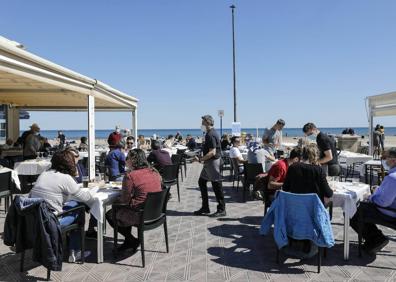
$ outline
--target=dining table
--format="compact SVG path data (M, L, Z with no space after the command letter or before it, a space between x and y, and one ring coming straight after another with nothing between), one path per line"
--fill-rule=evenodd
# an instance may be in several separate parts
M110 205L115 202L117 198L121 195L121 184L119 183L111 182L107 184L101 183L89 183L87 188L80 188L83 190L89 191L92 196L92 200L86 203L89 206L91 215L94 216L97 221L97 263L103 263L104 259L103 251L104 247L104 241L103 241L105 229L105 220L106 207ZM69 198L73 200L73 197Z
M349 235L350 219L354 216L357 211L357 207L359 202L367 199L371 194L369 185L364 183L358 182L351 182L329 181L329 185L334 192L332 197L333 207L339 207L343 210L344 216L344 228L343 232L344 248L344 259L347 260L349 259Z
M9 168L0 166L0 174L3 173L11 172L11 180L13 185L19 190L21 190L21 185L20 180L16 171Z
M347 177L350 176L354 177L353 176L355 172L355 168L358 164L362 164L373 159L373 157L369 155L354 152L346 151L341 151L339 155L338 156L338 160L341 165L343 164L346 165L346 174L345 179L349 178ZM360 177L360 172L359 175Z
M19 175L31 175L29 176L35 175L39 175L43 172L47 170L51 167L51 162L49 158L38 158L36 159L26 160L24 161L15 163L14 168L14 169L18 174Z

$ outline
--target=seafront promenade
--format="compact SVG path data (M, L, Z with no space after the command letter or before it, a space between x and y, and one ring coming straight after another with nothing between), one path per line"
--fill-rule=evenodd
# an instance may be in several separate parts
M187 178L181 183L181 202L177 201L176 190L172 190L173 196L168 205L168 225L170 252L166 253L164 238L162 228L146 232L145 236L146 258L146 267L142 269L140 251L132 256L114 258L112 252L112 230L108 224L104 247L104 263L96 264L96 240L86 240L86 249L93 251L84 264L71 264L64 261L62 272L51 272L51 280L57 281L260 281L396 281L396 236L393 230L383 229L385 235L389 236L390 242L375 258L365 254L359 259L357 252L357 237L353 229L349 230L351 240L349 261L343 260L343 216L340 208L335 208L332 225L337 244L327 252L327 258L323 259L321 273L316 273L316 257L302 262L289 258L282 266L275 263L276 248L271 235L263 237L258 234L260 223L263 216L263 204L259 201L242 202L242 192L232 188L232 182L224 181L224 188L227 204L227 216L219 219L192 216L192 212L200 207L200 195L197 185L201 165L197 163L188 164ZM31 262L31 252L27 253L24 273L19 272L19 257L1 242L0 247L0 281L43 281L46 276L46 269ZM5 213L0 211L0 235L3 231ZM212 212L215 210L215 200L212 192L210 196Z

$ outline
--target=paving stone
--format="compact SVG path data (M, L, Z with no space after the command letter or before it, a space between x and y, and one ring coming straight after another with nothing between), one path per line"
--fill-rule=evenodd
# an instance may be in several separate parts
M181 184L181 202L177 202L176 189L172 188L173 197L168 204L168 227L170 252L166 253L163 228L150 231L145 233L146 259L146 268L141 268L141 256L139 251L131 257L114 258L112 252L112 237L113 231L108 224L104 253L106 262L96 265L96 240L86 240L86 247L93 252L84 264L71 264L64 262L62 272L52 272L51 277L53 281L212 281L385 281L396 281L396 236L393 230L383 228L384 233L390 237L390 243L375 258L365 254L360 259L357 254L357 234L350 228L350 261L343 261L343 215L339 208L334 208L333 221L333 231L335 235L336 244L322 261L323 265L320 274L317 274L316 258L304 261L287 259L285 263L279 265L275 263L276 249L272 236L259 236L258 231L263 215L263 204L258 201L248 201L243 204L241 189L237 192L232 186L232 182L224 181L224 189L227 201L227 217L215 219L204 216L194 217L191 212L200 208L201 203L200 194L197 184L200 171L200 163L188 164L188 177ZM46 269L31 261L31 252L27 252L25 264L26 273L19 273L19 255L16 255L0 241L0 281L33 281L46 279ZM211 210L215 212L216 204L213 192L209 188ZM3 229L5 215L0 211L0 230ZM120 235L120 244L123 240ZM133 232L136 237L135 228Z

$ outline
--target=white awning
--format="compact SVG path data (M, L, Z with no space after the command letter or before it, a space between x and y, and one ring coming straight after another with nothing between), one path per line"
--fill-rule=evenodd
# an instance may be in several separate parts
M137 99L119 91L95 79L87 77L51 62L26 51L17 46L14 42L0 36L0 103L13 105L15 107L33 110L87 110L87 95L95 96L95 110L105 110L130 111L137 108Z
M369 125L370 147L370 154L374 153L373 152L372 140L373 138L373 118L383 116L391 116L396 115L396 92L391 92L378 95L370 96L366 98L367 102L367 108Z

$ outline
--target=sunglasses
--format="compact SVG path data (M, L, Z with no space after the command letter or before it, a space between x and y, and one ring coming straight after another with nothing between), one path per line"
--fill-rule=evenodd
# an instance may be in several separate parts
M135 143L131 142L127 142L127 144L132 144L133 145Z

